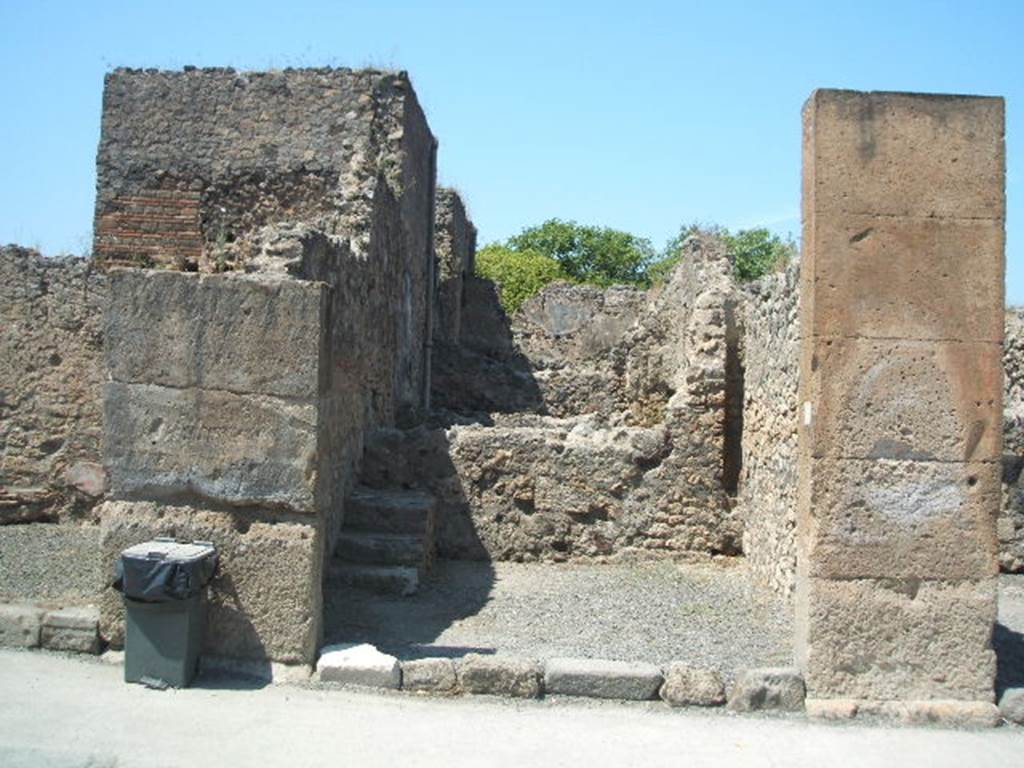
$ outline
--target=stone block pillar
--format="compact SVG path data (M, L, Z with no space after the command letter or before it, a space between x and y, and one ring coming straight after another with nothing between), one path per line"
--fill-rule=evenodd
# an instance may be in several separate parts
M809 700L851 699L900 708L944 700L953 707L984 708L992 701L995 662L990 640L996 615L996 519L1000 504L1004 248L1004 104L1000 98L818 90L806 102L803 117L803 253L801 281L801 390L798 523L797 657L805 672Z

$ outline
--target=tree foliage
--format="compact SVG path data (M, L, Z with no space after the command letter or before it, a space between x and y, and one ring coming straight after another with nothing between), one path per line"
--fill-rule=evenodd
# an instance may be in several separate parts
M647 286L647 269L657 256L649 240L625 232L605 227L588 226L553 218L537 226L528 228L508 240L507 246L517 252L534 251L557 261L569 277L576 281L605 286L622 283Z
M478 274L499 284L501 289L501 303L507 312L512 313L519 309L525 301L546 285L557 280L567 280L568 276L557 261L535 250L514 250L506 246L495 243L482 248L476 255L476 270Z

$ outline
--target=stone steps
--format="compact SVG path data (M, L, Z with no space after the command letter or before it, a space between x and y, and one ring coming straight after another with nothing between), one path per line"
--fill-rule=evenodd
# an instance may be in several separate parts
M336 551L337 556L348 562L373 565L401 565L426 569L428 562L426 543L421 535L407 534L379 533L343 530Z
M421 578L429 569L433 562L436 501L431 494L415 490L370 487L364 485L354 489L346 500L343 526L332 560L328 566L326 580L329 584L352 587L379 594L408 596L416 593Z
M345 529L380 533L419 534L431 533L435 504L434 497L424 492L404 490L384 490L362 487L354 490L349 497L345 510Z
M364 565L348 563L336 558L329 563L327 578L329 583L353 587L378 594L407 596L415 594L419 585L419 570L413 567L390 565Z

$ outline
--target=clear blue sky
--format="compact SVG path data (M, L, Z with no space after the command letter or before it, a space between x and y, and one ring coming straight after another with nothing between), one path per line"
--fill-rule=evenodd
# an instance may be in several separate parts
M799 233L800 107L814 87L1000 94L1007 98L1008 300L1024 302L1024 2L706 2L448 2L213 2L61 2L0 0L0 154L4 183L0 185L0 241L40 246L46 253L85 251L89 245L103 74L115 65L178 68L186 64L265 68L292 66L384 66L409 70L439 144L439 179L462 190L485 244L553 216L630 230L661 246L682 224L698 220L737 228L764 224L781 233Z

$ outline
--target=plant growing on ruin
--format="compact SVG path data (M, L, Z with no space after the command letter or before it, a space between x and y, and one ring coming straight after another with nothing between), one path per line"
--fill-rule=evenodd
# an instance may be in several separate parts
M476 270L478 275L499 284L502 305L509 314L518 310L526 300L546 285L557 280L568 280L568 276L557 261L543 254L533 250L514 250L499 244L491 244L480 250L476 256Z
M648 268L648 277L651 284L658 285L665 282L681 258L681 248L684 241L692 235L716 237L723 242L733 266L736 279L744 282L758 279L766 274L784 268L796 255L797 247L791 238L783 239L763 227L741 230L733 233L721 225L692 223L681 227L679 233L666 244L661 257Z

